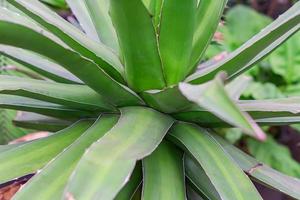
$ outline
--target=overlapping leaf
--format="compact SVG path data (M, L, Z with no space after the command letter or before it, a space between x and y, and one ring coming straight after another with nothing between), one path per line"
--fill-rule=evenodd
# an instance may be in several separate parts
M152 153L162 140L168 130L174 121L170 118L149 108L135 107L121 108L121 116L118 122L108 133L92 146L82 158L75 170L65 191L65 196L70 196L76 199L113 199L127 182L136 164L136 161L145 157Z
M14 198L16 200L31 200L34 196L34 199L40 199L47 200L58 199L62 198L64 187L67 184L69 177L87 148L96 140L102 137L106 132L110 130L117 121L118 117L116 116L101 116L95 123L80 136L77 140L61 153L56 157L28 182L18 193Z
M206 109L228 123L240 128L247 134L251 135L261 140L265 140L265 134L249 115L245 112L241 111L240 107L236 104L232 100L227 93L222 83L221 77L217 76L214 80L202 85L195 86L184 83L182 83L179 87L182 93L191 101Z
M189 124L181 123L177 123L170 131L169 138L180 146L184 149L200 164L221 198L222 199L247 199L251 200L258 199L262 199L259 194L250 180L243 172L228 154L223 149L213 137L207 132L205 130L193 125Z
M12 149L10 145L0 148L0 158L1 164L0 169L0 184L16 178L32 173L34 173L45 165L54 157L58 154L65 148L78 138L92 123L91 121L83 121L75 124L74 125L48 137L19 145L12 145Z
M218 72L222 71L226 71L229 79L233 78L248 69L275 49L292 35L299 30L300 26L300 2L298 2L284 14L243 45L224 59L204 69L199 71L187 78L187 81L196 84L202 83L207 81L213 78Z

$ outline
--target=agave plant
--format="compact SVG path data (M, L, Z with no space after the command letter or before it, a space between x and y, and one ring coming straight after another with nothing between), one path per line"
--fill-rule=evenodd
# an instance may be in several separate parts
M255 180L300 200L300 181L282 174L257 161L219 137L214 129L220 127L238 127L246 134L259 140L264 140L266 136L258 125L289 124L299 122L300 97L270 100L238 100L245 81L234 79L270 53L300 28L300 3L296 3L291 9L223 60L212 62L197 70L206 49L211 41L226 4L226 0L188 0L184 1L158 0L105 0L67 1L82 26L83 31L70 24L37 0L7 0L29 17L24 17L6 9L0 9L0 50L3 54L42 75L44 80L29 79L6 76L0 76L0 107L30 112L15 121L17 125L33 129L58 131L48 137L20 144L0 146L0 184L31 174L35 174L13 199L29 200L66 199L70 200L103 199L143 199L147 200L202 199L262 199L250 179Z

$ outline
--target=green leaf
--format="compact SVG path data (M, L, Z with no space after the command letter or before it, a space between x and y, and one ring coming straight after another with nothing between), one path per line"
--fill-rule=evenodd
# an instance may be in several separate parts
M78 84L79 83L83 83L78 78L57 64L41 56L25 50L23 49L17 48L10 46L4 45L0 45L0 52L11 59L19 63L23 66L28 68L48 78L57 82L66 83L74 83Z
M244 112L249 113L252 118L258 123L264 125L281 125L295 123L299 122L299 114L300 108L298 103L300 98L296 97L291 97L289 98L272 99L264 100L241 100L236 102L240 109ZM226 123L207 110L201 107L195 105L183 111L171 115L179 120L193 122L205 127L229 127L230 125Z
M25 78L22 78L11 76L0 75L0 93L5 94L9 94L26 97L43 101L48 102L54 103L71 107L79 109L88 110L111 111L115 109L103 99L103 97L88 87L83 85L76 85L59 83L43 81Z
M127 183L137 161L151 154L160 143L173 122L171 118L149 108L136 107L121 108L121 116L117 124L108 133L92 146L82 158L75 170L65 191L65 196L70 196L77 200L86 199L112 199L116 196L123 186Z
M184 163L185 167L185 171L187 179L191 186L192 187L194 188L196 192L204 195L207 199L212 200L221 200L221 199L218 193L203 169L195 160L187 155L185 155Z
M165 85L162 69L158 48L156 34L149 13L140 0L112 0L110 10L111 17L117 33L125 65L125 71L126 79L130 87L139 92L152 89L162 89Z
M248 88L244 91L243 96L247 98L253 98L259 100L266 99L270 99L283 98L284 96L278 87L274 84L267 82L268 83L254 82L250 84Z
M179 112L188 108L193 104L189 101L187 99L179 90L177 86L175 87L167 88L163 90L154 90L148 91L141 93L141 95L145 102L152 107L162 112L169 113ZM176 99L176 101L173 100Z
M220 19L222 15L226 4L227 4L227 0L213 0L215 1L207 0L201 0L199 5L197 9L197 13L195 31L193 39L193 48L190 63L190 69L189 73L191 73L201 59L209 44L215 32L220 21Z
M266 136L260 128L249 115L245 112L241 111L240 106L235 103L229 96L226 91L224 87L220 76L217 76L214 80L204 84L196 86L190 85L186 83L180 83L179 87L181 91L189 100L198 104L199 106L204 108L211 112L217 116L221 119L234 126L241 128L243 132L257 138L257 139L264 140Z
M271 68L274 73L279 75L283 77L286 82L289 83L298 82L300 78L300 76L298 72L300 65L300 59L299 55L300 51L299 45L300 47L300 34L298 33L293 36L276 50L271 54L269 60L270 60Z
M90 112L85 111L81 111L63 106L56 104L46 102L29 98L16 96L12 95L6 95L0 94L0 108L10 109L14 110L18 110L37 113L49 116L66 119L77 119L83 117L89 117L94 116L94 114Z
M0 168L0 184L8 181L34 172L40 169L54 157L75 140L91 125L91 121L81 121L55 134L45 138L32 141L18 146L14 145L15 148L12 148L6 151L0 153L0 159L1 163Z
M176 84L184 79L192 69L189 66L190 58L192 50L193 37L194 33L194 27L196 19L196 0L184 0L186 1L179 0L175 1L169 0L164 0L162 4L161 18L159 26L159 46L162 63L163 70L166 80L168 86Z
M25 130L18 127L17 128L13 122L12 124L13 119L16 117L17 113L17 112L13 110L1 109L0 110L0 144L6 144L12 140L16 139L23 136L29 132L29 130Z
M298 188L300 188L300 180L295 178L284 175L277 171L259 162L245 153L240 150L227 142L223 139L218 136L214 135L213 136L222 146L228 154L230 154L237 164L246 172L256 180L270 187L286 194L296 199L300 199L300 192Z
M284 14L264 29L259 33L249 40L243 45L224 59L202 70L200 70L187 78L187 81L196 84L202 83L212 79L215 75L221 71L225 71L228 75L228 78L231 79L248 69L271 52L286 40L292 35L299 30L300 26L300 2L298 2Z
M171 143L167 141L163 141L153 153L149 156L143 159L143 172L144 176L143 187L143 193L142 200L164 200L168 199L177 200L186 200L184 178L183 157L183 153L175 146Z
M262 199L257 191L254 186L249 179L232 159L223 149L218 143L208 132L201 128L190 124L178 123L169 131L169 138L191 154L194 159L199 163L222 199L247 199L251 200L258 199Z
M95 38L99 40L109 47L113 49L115 52L119 52L119 47L117 35L112 23L109 13L110 1L108 0L96 0L76 1L68 0L68 4L69 4L72 10L78 18L84 29L91 30L86 33L93 38ZM93 32L89 34L89 32Z
M206 199L199 195L191 186L187 186L187 200L209 200L207 199Z
M239 106L244 110L250 112L261 112L262 115L265 114L265 116L275 116L276 112L280 113L281 112L290 113L290 115L294 115L294 116L300 112L300 104L299 106L300 97L291 97L287 98L270 99L260 100L242 100L238 101Z
M68 120L64 120L34 113L26 112L19 112L17 116L13 119L13 122L16 126L28 129L30 129L42 131L46 131L55 132L63 129L69 126L72 122Z
M225 86L225 88L229 96L234 100L238 100L245 90L247 88L248 88L252 81L252 78L248 76L241 76L239 77L238 77Z
M24 17L3 9L0 13L0 43L30 50L43 55L55 61L82 80L93 89L107 98L113 103L117 105L133 105L140 104L141 101L137 95L124 86L115 81L110 77L97 65L90 60L83 57L59 42L57 44L56 40L52 40L51 34L37 27L33 24L28 22Z
M102 116L88 129L72 144L65 150L56 157L28 182L14 197L15 200L21 199L22 200L30 200L34 197L36 199L50 200L55 199L61 199L64 191L64 187L68 182L70 176L76 165L87 148L95 141L102 137L106 132L110 130L117 121L119 117L115 116Z
M88 37L74 26L65 20L53 11L46 6L41 3L37 0L25 1L27 0L8 0L8 2L15 6L31 18L51 32L59 38L70 47L85 57L92 60L108 74L112 77L121 82L123 81L122 75L123 73L123 68L121 63L118 57L108 48L100 43L88 38Z
M230 51L236 50L239 47L252 37L260 32L264 28L272 22L271 18L265 15L258 12L252 8L244 5L237 5L230 9L229 9L225 16L226 20L226 25L220 29L224 36L224 44L228 49Z
M142 0L144 3L146 7L150 13L152 17L152 21L157 34L159 34L159 30L161 19L163 4L163 0Z
M65 0L41 0L41 1L49 4L56 7L63 8L67 8L67 4L66 4Z
M142 171L142 166L140 162L138 162L133 172L132 173L129 181L122 189L114 199L115 200L129 200L127 199L133 200L134 198L134 196L137 191L142 183L143 176Z
M292 158L290 150L285 146L278 144L272 137L268 137L268 139L263 143L258 142L253 140L247 139L247 144L249 151L256 159L285 174L288 175L295 177L300 178L300 165L297 161ZM272 151L269 150L272 149Z
M66 0L68 5L71 9L72 13L76 16L76 18L79 22L80 25L88 37L98 42L100 42L100 39L97 32L94 22L88 7L87 6L87 2L85 1L78 1Z

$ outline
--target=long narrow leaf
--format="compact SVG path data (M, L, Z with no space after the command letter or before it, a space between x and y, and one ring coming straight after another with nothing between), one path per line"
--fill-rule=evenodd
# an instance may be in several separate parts
M211 66L199 71L187 78L187 81L196 84L202 83L213 78L218 72L222 71L226 71L229 77L227 78L231 79L248 69L275 49L282 43L299 30L300 26L300 2L298 2L284 14L268 26L238 49L230 54L228 57L216 63Z
M83 25L88 23L89 29L93 26L95 30L94 29L93 37L97 37L102 42L106 45L111 48L116 52L118 53L119 51L119 47L117 35L113 26L109 13L110 1L108 0L93 0L79 1L75 1L69 0L68 3L71 6L72 10L76 10L75 15L79 16L79 21L83 22L81 23L84 27L88 25ZM82 19L81 21L81 15L85 15L86 20Z
M191 58L190 63L190 73L195 68L202 57L212 38L215 32L220 21L221 16L223 13L227 0L201 0L199 5L197 9L197 15L196 22L195 31L193 39L193 49Z
M183 157L183 153L175 146L171 143L167 141L163 141L153 153L149 156L143 159L143 172L144 176L143 187L142 200L164 200L168 199L177 200L186 200L184 178Z
M90 148L82 158L75 170L65 192L65 196L71 197L78 200L85 199L104 199L109 200L114 198L125 184L127 183L137 161L151 154L160 143L173 122L171 118L149 108L135 107L121 108L121 116L117 124L109 132Z
M93 20L87 7L86 2L87 1L82 1L66 0L66 1L68 5L71 9L73 14L75 15L77 20L78 20L80 25L88 37L98 42L100 42L100 39L98 35L97 30L93 22Z
M183 111L189 108L193 105L180 91L177 85L174 87L167 88L163 90L154 90L148 91L141 93L141 95L146 103L152 107L162 112L169 113L176 113L182 111ZM173 100L176 99L176 101Z
M62 18L60 16L37 0L8 0L8 2L15 6L34 20L54 34L63 41L69 46L73 49L77 51L82 55L92 60L98 64L103 70L118 81L122 81L123 68L118 57L111 50L100 43L95 42L94 40L90 39L74 26Z
M13 124L19 127L20 127L33 130L46 131L55 132L63 129L69 126L72 122L68 120L64 120L34 113L26 112L19 112L17 116L13 121Z
M33 99L11 95L8 95L0 94L0 108L10 109L15 110L19 110L23 111L32 112L49 116L61 118L66 119L77 119L83 117L89 117L94 116L94 114L86 111L82 111L55 104Z
M259 162L250 156L238 149L218 136L214 135L213 136L232 157L235 161L242 169L256 180L265 185L282 192L296 199L300 199L300 180L293 177L290 177L279 172L271 168L264 164Z
M93 89L103 95L117 105L130 105L139 103L141 101L134 93L124 86L115 81L109 76L97 65L90 60L83 57L71 49L60 43L55 41L50 38L49 34L42 29L38 29L36 26L32 30L32 23L29 24L22 16L13 13L7 10L1 10L0 15L0 43L30 50L43 55L55 61L82 80Z
M206 174L202 167L194 159L187 155L185 155L185 160L184 158L186 176L190 185L194 188L196 192L200 193L210 200L221 200L221 199L213 184L211 182L209 178Z
M24 144L3 152L0 152L0 159L1 163L0 168L0 184L8 181L28 174L33 173L40 169L48 162L65 148L69 145L81 135L92 123L91 121L81 121L55 134L48 137L30 142Z
M126 184L114 199L115 200L134 200L132 199L135 193L138 189L142 183L143 176L142 171L142 167L141 163L137 163L137 164L132 174L131 175L129 182Z
M160 24L159 27L159 45L160 53L162 61L163 70L166 80L168 86L176 84L184 79L191 69L189 67L190 58L192 51L192 47L194 31L194 27L196 19L196 9L197 5L196 0L184 0L186 1L178 0L177 1L171 0L164 0L162 4Z
M78 83L82 84L82 81L72 74L57 64L41 56L25 50L23 49L17 48L10 46L4 45L0 45L0 52L11 59L36 72L47 78L48 78L57 82L66 83Z
M169 138L180 146L192 155L192 156L202 167L222 199L247 199L251 200L258 199L262 199L259 194L250 180L243 172L228 154L223 149L209 133L199 127L189 124L181 123L177 123L169 132Z
M102 137L106 132L110 130L117 121L119 117L115 116L102 116L86 131L72 144L65 150L56 157L28 182L14 197L15 200L32 200L32 198L37 199L49 200L56 199L61 199L63 195L64 187L67 184L69 177L87 148L96 140Z
M113 23L116 29L125 65L125 72L128 83L134 90L139 92L152 89L162 89L165 85L160 58L158 50L156 34L152 23L151 18L141 0L111 0L110 2L111 6L110 11Z
M88 87L83 85L76 85L59 83L49 82L31 79L25 78L14 77L12 76L0 75L0 93L5 94L9 94L31 98L67 106L79 109L88 110L95 110L110 111L114 110L112 106L103 99L103 97Z
M242 129L245 133L257 138L261 140L265 140L265 134L249 115L245 112L242 112L238 105L230 98L225 89L223 85L220 77L216 77L214 80L202 85L195 86L184 83L182 83L179 87L182 93L191 101L196 103L200 106L208 110L228 123L238 127Z

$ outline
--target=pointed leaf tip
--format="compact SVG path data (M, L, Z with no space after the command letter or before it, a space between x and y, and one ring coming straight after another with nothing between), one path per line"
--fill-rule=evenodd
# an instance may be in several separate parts
M215 79L206 83L199 85L193 85L186 83L179 83L179 89L184 96L190 101L196 103L200 107L206 109L215 115L229 124L242 129L245 133L254 137L259 140L266 140L266 135L250 116L248 113L242 111L238 105L235 101L231 99L227 91L225 90L223 82L224 73L217 75Z

